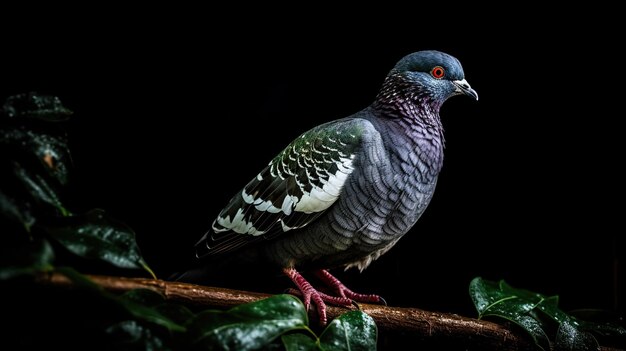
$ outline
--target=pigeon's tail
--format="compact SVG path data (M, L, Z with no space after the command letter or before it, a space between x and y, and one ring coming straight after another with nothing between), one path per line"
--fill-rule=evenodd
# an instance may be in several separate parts
M259 263L254 261L259 258L257 249L240 250L247 242L251 241L248 236L236 235L230 232L216 234L213 230L208 230L195 245L195 261L187 264L184 268L177 272L170 274L167 280L172 281L200 284L213 284L214 281L222 281L225 273L233 270L242 269L249 270Z
M183 281L185 276L187 273L187 271L183 271L185 272L175 272L169 275L167 279L167 281L177 282L182 281Z
M229 259L225 260L222 259L218 260L211 258L210 259L198 260L193 264L183 268L181 270L171 274L167 280L172 281L204 285L213 285L218 284L222 279L224 274L230 270L228 261L231 261Z
M250 235L242 235L230 230L217 233L210 229L195 245L196 257L200 259L210 256L218 256L228 254L232 252L238 251L243 248L249 243L259 240L261 238Z
M195 254L196 258L201 259L207 256L211 253L211 249L208 244L210 239L210 236L212 232L210 229L209 231L205 233L195 245Z
M176 272L170 275L168 278L169 281L182 282L187 283L200 284L204 284L208 283L206 270L203 266L202 268L195 268L180 272Z
M263 276L272 275L281 271L274 264L265 260L256 247L250 247L247 249L222 255L208 255L204 258L196 260L193 264L189 265L170 275L167 280L202 285L252 289L255 287L248 284L256 279L262 279Z
M206 234L202 239L195 244L195 252L196 258L201 259L209 255L211 252L206 242Z

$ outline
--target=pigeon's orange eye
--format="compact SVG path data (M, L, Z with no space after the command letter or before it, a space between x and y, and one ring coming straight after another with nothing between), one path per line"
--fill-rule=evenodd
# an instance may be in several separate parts
M436 66L431 70L431 74L434 78L439 79L443 78L445 74L445 70L440 66Z

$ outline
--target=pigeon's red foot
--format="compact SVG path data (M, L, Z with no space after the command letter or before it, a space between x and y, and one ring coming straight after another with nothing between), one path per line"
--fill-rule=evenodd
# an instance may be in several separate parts
M356 293L347 288L340 281L325 270L315 271L316 276L322 280L327 285L340 295L338 296L332 296L317 290L299 273L293 268L286 268L282 271L294 282L300 291L292 291L291 288L288 292L301 297L308 312L312 301L316 308L319 318L320 325L327 325L326 303L348 307L352 305L353 301L374 303L385 302L379 295L368 295Z
M378 295L372 294L364 294L356 293L349 289L335 277L325 270L319 270L315 272L316 276L321 280L329 287L335 291L340 297L349 299L357 302L374 303L384 303L386 304L384 299Z

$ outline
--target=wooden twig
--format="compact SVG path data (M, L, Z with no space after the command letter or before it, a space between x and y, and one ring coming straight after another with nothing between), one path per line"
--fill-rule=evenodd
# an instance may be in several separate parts
M404 308L365 304L359 304L359 308L373 318L381 331L408 333L416 338L438 340L445 340L446 344L453 340L458 344L465 343L473 349L492 350L536 350L534 344L522 331L509 329L499 324L465 317L453 314L430 312L414 308ZM268 294L234 290L183 283L149 279L90 275L89 278L105 289L114 292L122 292L139 288L150 289L160 293L169 301L190 305L224 309L266 298ZM71 280L59 273L40 275L37 282L63 287L73 288ZM328 306L328 318L331 320L341 314L347 312L345 308ZM617 351L622 349L602 347L602 351Z

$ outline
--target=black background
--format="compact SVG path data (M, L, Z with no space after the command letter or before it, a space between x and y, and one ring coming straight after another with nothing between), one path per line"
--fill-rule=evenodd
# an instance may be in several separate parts
M507 18L480 23L448 12L432 25L411 19L408 11L376 14L391 24L361 17L328 19L321 16L305 21L297 16L287 21L257 17L254 21L235 15L224 17L218 11L178 14L163 9L158 15L145 11L105 13L88 11L70 18L40 17L4 26L0 96L30 91L57 95L75 114L68 127L74 163L73 180L66 196L75 212L99 206L134 228L145 258L162 278L193 263L193 246L228 200L292 139L317 124L352 114L371 103L388 70L404 55L421 49L436 49L455 55L463 64L468 81L481 97L478 102L459 96L448 101L441 111L447 142L445 161L434 200L414 229L389 252L361 274L354 271L336 274L357 291L382 294L390 304L475 316L467 291L471 278L478 276L549 294L560 294L564 309L595 308L623 310L624 279L623 198L623 137L621 132L623 79L620 56L598 39L613 31L575 20L566 27L546 25L543 18L527 18L513 23ZM259 289L277 293L291 285L285 280L285 285Z

